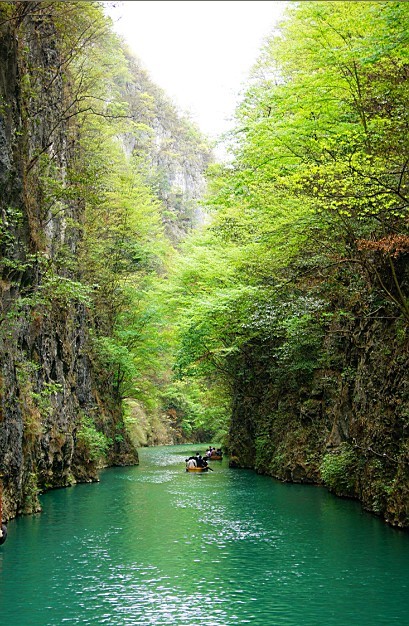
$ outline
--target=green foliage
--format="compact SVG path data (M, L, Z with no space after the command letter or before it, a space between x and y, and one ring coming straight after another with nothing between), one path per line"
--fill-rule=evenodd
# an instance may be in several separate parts
M52 415L53 411L52 398L57 394L62 392L62 385L58 383L52 382L45 383L42 389L39 393L35 392L31 392L31 398L35 403L37 407L42 418L45 418Z
M200 384L197 380L173 380L162 390L161 399L161 407L166 411L173 410L178 417L180 428L188 440L194 440L199 433L203 441L213 437L221 441L226 434L225 429L226 419L228 415L228 408L225 404L225 397L219 388L212 387L208 379L205 384Z
M92 419L88 416L83 415L81 418L80 425L76 434L77 442L84 454L90 461L97 462L103 460L109 448L112 444L112 441L105 436L102 432L98 431Z
M407 104L408 97L406 28L409 20L409 8L401 3L294 2L279 31L267 40L237 112L237 124L231 135L231 162L209 169L210 190L206 202L212 223L182 246L182 256L167 285L178 327L175 372L179 377L202 384L223 384L227 398L241 385L246 364L256 355L273 384L292 389L313 380L313 375L332 360L325 347L326 330L337 319L354 319L358 300L365 306L385 306L385 299L407 317L406 280L398 262L378 242L387 234L408 236L408 179ZM378 258L369 250L379 250Z
M209 191L204 201L211 223L186 237L195 222L203 169L209 162L209 148L191 122L183 118L113 33L99 3L40 3L38 16L52 21L59 67L38 67L21 32L22 128L18 130L27 155L25 192L31 203L28 225L12 203L2 211L0 226L4 278L19 281L22 275L36 276L35 288L27 289L4 315L12 323L37 310L86 307L90 329L90 355L101 392L116 403L138 404L155 417L173 407L187 437L198 431L226 434L233 398L256 365L274 389L289 393L311 383L319 370L331 361L325 343L328 326L390 305L393 315L403 315L398 331L402 344L409 317L406 268L409 184L408 99L408 47L409 5L403 3L293 2L279 31L267 39L236 114L236 126L230 137L231 161L208 168ZM38 84L54 85L59 78L70 98L59 106L59 121L35 152L28 149L30 121L44 104ZM350 489L342 475L353 459L345 449L325 457L322 467L323 478L332 489ZM83 422L79 439L97 458L105 445L91 424ZM57 144L61 132L72 147L73 156L66 169L51 147ZM39 252L31 255L18 239L23 227L29 230ZM259 439L259 455L268 457L267 440ZM23 9L9 4L4 9L11 17ZM184 190L181 178L195 180L192 190ZM350 381L354 370L346 365L341 376ZM33 223L42 227L35 239Z
M161 393L171 367L169 352L172 341L172 323L163 317L163 306L156 289L157 282L165 273L175 250L165 235L167 209L180 221L195 209L195 198L185 196L175 185L175 172L184 172L190 159L199 171L208 156L208 148L190 123L179 116L175 108L151 82L137 60L108 33L99 38L91 60L75 64L73 70L82 76L89 63L93 85L86 93L85 102L101 115L85 110L81 116L81 150L70 172L70 186L64 190L63 195L80 196L84 205L84 216L78 262L83 283L87 285L92 323L90 349L95 372L102 390L117 402L141 402L149 415L159 415L161 408ZM109 108L104 104L108 93ZM99 96L90 100L90 93Z
M325 455L323 458L320 468L321 475L324 482L328 487L339 495L354 495L355 475L357 464L357 457L355 451L346 442L335 451Z
M266 207L274 208L272 233L280 217L279 201L284 197L289 210L287 218L292 228L302 215L305 231L316 245L325 247L328 253L352 256L351 243L369 236L374 239L387 231L407 233L406 168L408 145L403 139L406 116L403 112L403 102L408 95L404 77L405 44L401 43L405 27L390 19L396 10L402 19L402 9L380 3L358 3L303 2L294 9L282 28L282 32L267 43L254 74L254 79L238 111L238 122L245 128L234 144L237 167L228 172L228 196L221 195L219 183L218 200L232 212L232 199L237 198L242 209L248 207L261 216ZM285 256L280 255L280 264L288 260L291 247L288 241L283 249ZM298 257L301 252L302 240L298 238ZM276 251L274 236L270 241Z
M38 475L32 471L28 475L23 488L22 508L21 512L24 514L31 514L40 510L41 509L40 504L38 497L40 490L38 484Z
M36 295L40 302L44 304L57 304L60 306L68 306L74 303L81 303L89 306L91 302L89 287L83 283L62 276L54 275L50 273L44 276L43 282L40 286ZM35 300L32 303L37 304Z

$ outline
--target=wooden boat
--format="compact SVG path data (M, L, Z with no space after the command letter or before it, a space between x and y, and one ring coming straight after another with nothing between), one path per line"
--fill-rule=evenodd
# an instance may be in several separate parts
M211 456L205 458L208 460L222 460L222 455L216 455L212 454Z
M189 467L191 468L186 468L186 471L189 472L206 472L210 469L207 467Z

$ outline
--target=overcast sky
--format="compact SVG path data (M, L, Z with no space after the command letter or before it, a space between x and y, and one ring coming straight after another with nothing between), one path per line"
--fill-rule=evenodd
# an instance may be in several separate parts
M114 22L115 30L123 36L135 54L139 57L152 80L161 87L183 112L189 112L191 117L206 135L213 139L230 128L229 121L233 115L240 91L249 71L256 60L264 38L269 34L281 17L287 1L178 0L136 0L114 3L115 7L108 10Z

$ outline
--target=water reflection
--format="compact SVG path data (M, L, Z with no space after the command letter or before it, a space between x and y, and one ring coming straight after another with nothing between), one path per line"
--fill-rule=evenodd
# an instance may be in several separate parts
M17 520L9 525L9 539L0 551L1 582L0 613L4 622L24 626L55 626L62 624L184 626L191 623L224 626L250 623L254 626L309 625L407 624L409 535L386 527L381 521L363 513L358 503L338 500L320 488L282 484L249 471L228 469L227 460L212 463L213 473L189 474L184 471L184 459L196 450L192 447L141 449L139 467L103 471L100 483L51 492L43 497L44 514Z

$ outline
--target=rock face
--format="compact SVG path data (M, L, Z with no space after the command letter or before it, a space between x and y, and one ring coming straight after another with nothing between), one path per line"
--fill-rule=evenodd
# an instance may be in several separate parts
M3 485L3 510L6 518L39 510L38 492L79 482L97 480L100 466L138 463L138 457L124 424L122 399L95 351L95 330L108 336L116 320L104 321L89 293L95 280L79 262L84 256L83 234L86 230L86 206L92 196L98 221L102 187L91 181L85 156L88 136L81 115L88 111L98 119L106 115L106 107L127 104L126 120L114 137L158 201L170 246L175 246L202 218L200 199L205 186L204 171L210 159L210 150L189 121L182 117L160 89L153 84L137 60L125 51L109 32L109 23L98 3L0 2L0 225L1 267L0 382L1 403L0 422L0 480ZM118 66L114 58L124 60L124 71L104 77L102 67ZM100 37L105 37L116 50L103 48Z
M129 156L147 155L145 162L147 174L147 183L154 188L163 206L162 218L167 236L173 245L177 245L188 232L205 220L205 214L200 204L206 188L204 172L212 158L211 150L188 119L180 115L176 108L161 89L152 83L139 61L128 52L127 57L133 81L128 82L124 91L124 97L128 103L131 114L138 119L140 131L127 134L123 136L124 148Z
M0 458L0 478L3 484L4 518L39 510L38 494L41 490L68 485L74 482L96 480L101 458L105 464L138 462L123 430L120 406L109 405L104 398L104 390L97 388L88 354L88 313L86 301L81 295L75 273L62 259L76 254L81 231L75 226L81 219L82 209L81 200L58 200L58 189L65 187L67 166L75 151L77 134L75 117L68 114L72 97L53 19L53 7L46 7L40 2L2 3L0 10L0 157L1 307L0 362L1 369ZM109 443L102 458L93 448L93 437L101 443L101 437Z
M399 321L386 309L378 320L358 315L347 323L333 324L323 340L322 353L327 355L328 367L317 369L309 375L291 376L288 371L283 374L272 366L277 349L274 343L248 346L235 365L238 376L230 435L230 450L235 466L252 468L284 481L325 484L336 495L360 499L365 509L382 517L392 526L409 527L409 460L408 437L409 384L407 375L409 364L408 342Z

